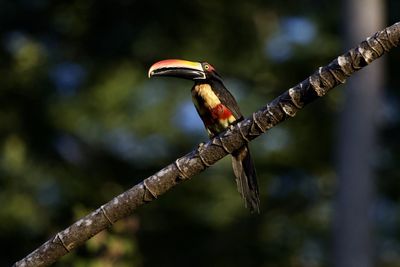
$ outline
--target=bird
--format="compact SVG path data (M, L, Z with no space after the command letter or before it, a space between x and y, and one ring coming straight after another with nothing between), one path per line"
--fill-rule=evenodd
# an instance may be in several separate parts
M181 78L194 81L194 85L191 89L192 99L198 114L203 122L210 138L213 138L225 130L231 125L243 120L243 116L234 97L225 86L222 78L211 64L204 62L199 62L177 59L169 59L156 62L149 68L148 77L172 77ZM248 143L231 153L232 159L232 166L235 177L238 190L244 201L245 205L251 212L260 213L260 201L256 170L251 156Z

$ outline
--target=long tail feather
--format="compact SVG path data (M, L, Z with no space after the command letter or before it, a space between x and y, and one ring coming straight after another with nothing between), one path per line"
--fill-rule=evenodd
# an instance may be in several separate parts
M260 212L260 205L259 192L257 178L255 168L249 150L248 145L243 146L243 147L232 153L232 165L234 173L236 177L236 181L238 190L245 202L245 206L250 209L251 212Z

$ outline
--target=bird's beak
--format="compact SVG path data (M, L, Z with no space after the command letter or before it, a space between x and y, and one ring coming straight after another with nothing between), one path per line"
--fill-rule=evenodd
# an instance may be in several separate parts
M163 76L183 78L193 80L206 79L206 75L204 71L201 63L183 60L173 59L169 59L167 60L163 60L156 63L151 66L148 73L148 77L159 76Z

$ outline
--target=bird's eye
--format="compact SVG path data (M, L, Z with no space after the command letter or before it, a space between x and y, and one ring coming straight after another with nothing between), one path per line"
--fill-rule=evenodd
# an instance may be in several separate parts
M209 69L209 65L206 64L204 67L206 71L207 70Z

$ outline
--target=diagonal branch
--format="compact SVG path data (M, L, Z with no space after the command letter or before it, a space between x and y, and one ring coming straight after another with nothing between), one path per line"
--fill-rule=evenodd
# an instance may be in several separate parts
M320 68L305 80L288 90L248 118L240 122L218 136L177 160L133 187L57 234L30 254L20 261L15 263L14 266L48 266L73 249L81 245L87 240L120 219L132 213L136 208L153 200L181 182L189 179L240 147L254 139L279 123L293 116L307 104L323 96L331 89L345 82L348 77L400 44L400 22L379 32L360 43L357 47L338 57L326 66Z

